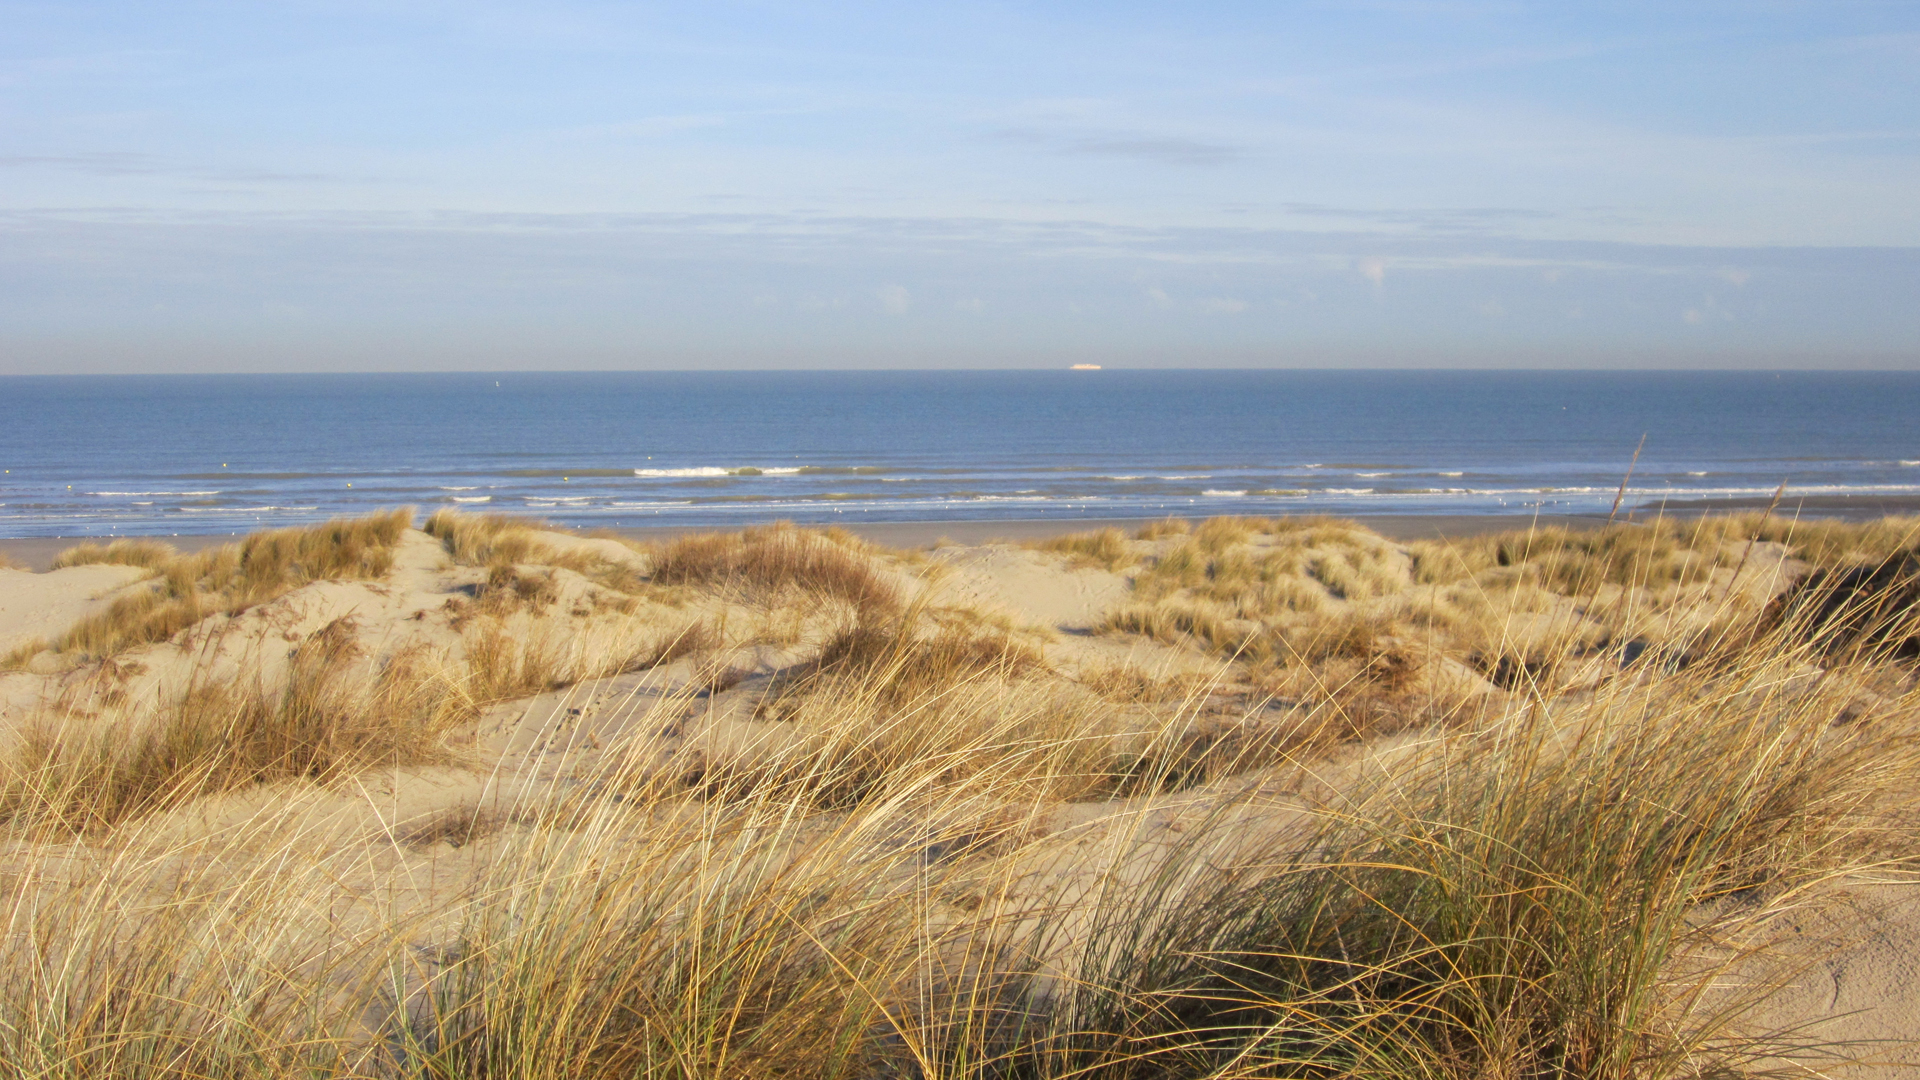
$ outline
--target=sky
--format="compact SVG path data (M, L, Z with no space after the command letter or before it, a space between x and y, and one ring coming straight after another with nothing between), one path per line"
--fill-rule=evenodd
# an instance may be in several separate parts
M258 371L1142 367L1920 368L1920 0L1526 2L1519 0L1133 3L542 2L0 2L0 374Z

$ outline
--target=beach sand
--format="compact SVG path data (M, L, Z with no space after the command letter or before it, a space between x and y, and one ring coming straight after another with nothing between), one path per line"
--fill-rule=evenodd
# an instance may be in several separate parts
M1471 592L1450 600L1417 581L1416 561L1447 550L1409 546L1540 527L1599 528L1603 519L1399 516L1300 532L1218 529L1106 544L1035 544L1091 528L1141 529L1154 522L1025 521L902 523L848 529L878 549L781 533L800 547L754 549L735 539L681 549L656 547L688 530L633 530L631 544L554 532L400 532L376 544L386 562L258 595L161 637L114 647L105 655L37 648L0 679L0 732L11 741L58 706L69 723L139 725L208 676L273 686L294 678L319 642L365 679L434 657L495 682L478 712L445 729L462 754L375 767L324 784L300 777L235 786L39 849L15 836L0 855L0 869L58 894L55 866L140 865L138 851L164 850L167 875L278 874L247 861L290 828L299 836L303 910L333 910L298 942L331 932L365 945L381 926L408 925L402 943L426 979L450 938L451 913L538 832L543 794L645 760L707 776L750 772L804 751L810 715L838 705L802 692L846 619L887 603L936 613L941 632L1000 642L1016 659L976 668L977 685L1025 695L980 705L979 716L1004 717L1043 701L1048 725L1087 717L1080 739L1152 738L1169 722L1227 745L1253 731L1304 731L1324 705L1402 719L1322 744L1302 734L1292 751L1240 770L1214 764L1169 789L992 799L979 792L956 795L939 812L966 818L964 828L893 816L860 824L860 850L956 851L938 913L944 927L994 907L1080 909L1116 881L1147 882L1165 857L1210 836L1207 860L1229 859L1294 834L1324 808L1457 737L1430 719L1445 712L1494 728L1547 703L1573 721L1648 677L1612 652L1581 646L1533 691L1467 645L1412 644L1379 646L1379 663L1333 648L1307 669L1253 665L1205 637L1255 623L1223 610L1219 625L1157 630L1141 601L1151 567L1206 545L1296 568L1275 618L1375 619L1398 603L1431 613L1452 602L1458 641L1469 641ZM1920 1031L1920 901L1883 869L1797 896L1792 912L1744 926L1780 941L1728 977L1785 969L1784 985L1744 1022L1830 1042L1880 1040L1830 1071L1843 1076L1892 1076L1920 1058L1903 1040ZM97 564L47 572L0 570L0 654L45 641L153 585L143 569ZM1739 541L1705 552L1697 597L1761 607L1809 573L1786 544ZM1598 607L1523 583L1526 600L1493 622L1499 642L1606 641ZM1888 725L1912 723L1912 687L1868 690L1795 668L1817 705ZM1677 658L1711 616L1677 601L1631 631ZM0 541L0 552L41 569L72 539ZM1155 609L1215 587L1228 579L1224 561ZM814 585L790 587L756 569L775 557ZM842 806L794 836L866 820ZM165 537L187 553L233 537ZM1487 562L1478 590L1500 589L1506 567ZM480 672L481 657L503 648L521 659ZM982 906L983 874L998 875L999 898ZM1374 696L1323 696L1340 679ZM929 755L961 724L925 734ZM680 794L660 814L692 813ZM356 907L369 897L382 904L378 919ZM915 874L948 857L919 854ZM1414 622L1373 634L1412 635ZM1074 914L1059 933L1086 932ZM1040 782L1020 772L1008 790Z

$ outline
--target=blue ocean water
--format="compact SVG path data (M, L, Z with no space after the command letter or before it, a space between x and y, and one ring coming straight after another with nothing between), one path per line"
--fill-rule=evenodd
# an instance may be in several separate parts
M839 522L1243 513L1606 512L1641 435L1647 440L1632 479L1628 503L1769 494L1785 479L1791 495L1920 496L1920 373L1647 373L1222 371L572 373L2 378L0 394L0 536L224 533L406 504L528 514L580 526L717 525L770 521Z

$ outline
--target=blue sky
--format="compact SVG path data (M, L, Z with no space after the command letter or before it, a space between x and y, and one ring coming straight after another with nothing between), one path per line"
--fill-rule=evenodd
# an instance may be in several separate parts
M1920 2L1540 3L1456 0L1247 4L463 3L0 3L0 373L115 371L1047 366L1920 367Z

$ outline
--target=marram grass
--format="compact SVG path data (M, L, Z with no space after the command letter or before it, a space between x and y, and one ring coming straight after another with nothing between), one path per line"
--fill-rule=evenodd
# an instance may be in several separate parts
M838 602L851 621L766 701L794 736L723 767L691 753L665 762L636 742L584 774L514 789L465 820L391 828L344 843L318 816L278 810L300 799L359 799L378 817L394 766L459 765L449 734L477 700L664 660L672 641L610 641L594 656L555 643L538 679L520 674L526 651L408 677L355 665L337 636L304 642L283 688L210 693L124 737L22 743L8 758L5 928L0 937L0 1077L1112 1077L1721 1077L1783 1067L1808 1050L1799 1034L1754 1029L1747 1010L1769 985L1737 978L1785 910L1816 903L1830 881L1905 868L1919 774L1910 672L1867 645L1834 660L1809 609L1725 602L1717 641L1689 640L1689 664L1631 664L1597 684L1545 676L1592 660L1592 642L1562 635L1501 701L1378 741L1206 745L1215 758L1196 774L1194 738L1218 682L1152 684L1102 674L1103 693L1071 693L1033 647L988 624L941 620L901 599L853 548L777 531L650 552L656 586L714 590L766 603ZM1366 585L1369 573L1434 588L1333 525L1297 544L1257 523L1228 522L1151 540L1195 561L1147 583L1142 602L1229 603L1284 559L1338 602L1312 611L1284 601L1218 616L1283 652L1241 660L1383 693L1394 677L1366 658L1406 652L1422 623L1409 614L1342 637L1321 625L1400 594ZM1542 569L1536 587L1594 598L1611 589L1685 589L1727 555L1701 538L1646 543L1644 566L1603 536L1571 544L1584 578ZM1455 615L1457 633L1514 592L1499 572L1540 563L1542 547L1511 538L1456 553L1488 607ZM485 854L459 891L436 897L395 870L455 841ZM211 831L178 826L213 791L286 793ZM1840 724L1848 685L1906 680L1874 716ZM489 566L501 531L442 529L451 555ZM673 724L706 693L694 683L651 704L643 729ZM1154 729L1115 726L1115 702L1165 701ZM1091 807L1112 815L1083 845L1055 821ZM1221 648L1203 632L1115 622L1112 628ZM335 571L366 573L372 544ZM1178 832L1151 821L1185 806Z

